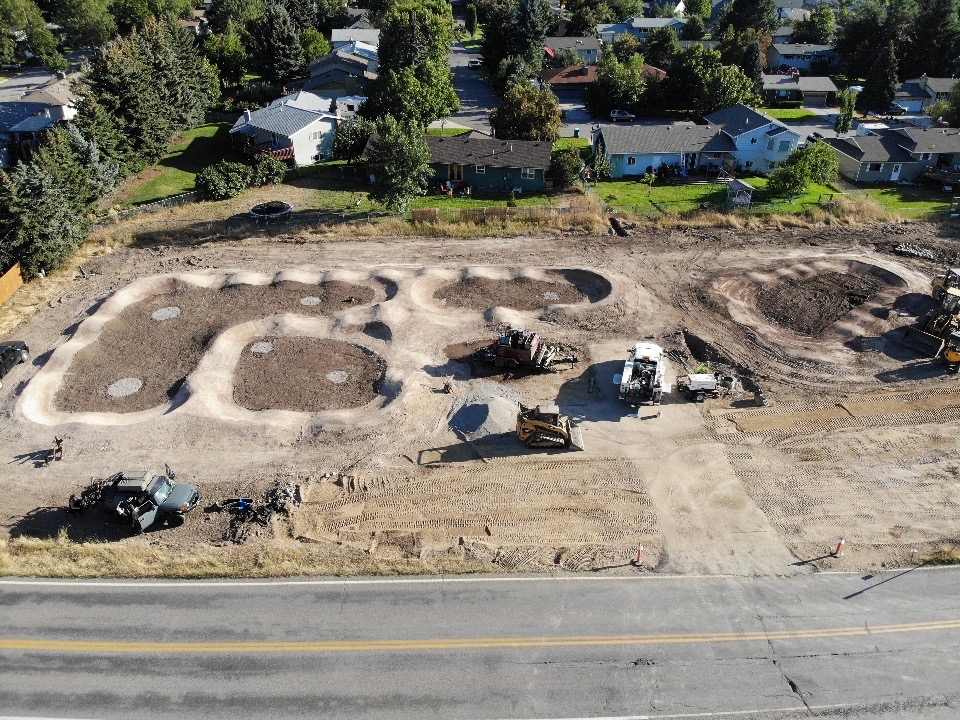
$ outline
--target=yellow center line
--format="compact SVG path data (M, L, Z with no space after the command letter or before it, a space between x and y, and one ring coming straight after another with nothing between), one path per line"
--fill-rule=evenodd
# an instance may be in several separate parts
M509 649L588 646L698 644L736 642L757 642L848 637L881 634L939 631L960 629L960 619L906 624L775 631L593 636L457 638L426 639L305 641L261 641L185 642L53 640L0 638L0 650L103 653L199 653L216 654L239 653L314 653L475 649Z

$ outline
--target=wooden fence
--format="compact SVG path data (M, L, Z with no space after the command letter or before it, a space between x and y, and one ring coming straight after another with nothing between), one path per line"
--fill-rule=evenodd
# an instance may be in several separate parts
M23 283L23 280L19 264L15 264L0 277L0 304L5 303Z

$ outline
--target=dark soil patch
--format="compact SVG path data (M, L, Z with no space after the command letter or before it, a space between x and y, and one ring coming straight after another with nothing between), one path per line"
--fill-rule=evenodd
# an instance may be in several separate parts
M506 280L485 278L469 278L442 286L434 293L434 298L452 307L483 310L493 307L504 307L520 310L535 310L558 304L571 304L584 302L588 297L570 282L554 282L524 278L518 278Z
M294 313L307 316L324 315L349 307L372 302L376 296L373 288L337 281L316 285L288 282L265 286L235 285L219 289L209 289L173 282L170 291L131 305L105 327L99 339L77 354L53 403L60 411L137 412L170 402L189 373L193 371L204 351L221 332L240 323L278 313ZM119 378L140 378L144 384L138 392L124 397L111 397L106 389ZM152 318L154 311L177 306L182 312L173 319L158 321ZM279 377L292 384L301 380L285 371ZM301 304L302 298L315 298L310 305Z
M447 358L451 360L468 360L479 350L489 347L496 340L488 339L483 339L465 343L457 343L449 345L444 348L444 352Z
M788 279L770 288L764 288L758 293L757 306L764 315L779 324L801 334L817 337L830 325L846 315L849 311L865 302L882 288L882 283L876 278L853 274L831 272L801 279Z
M354 408L362 406L377 397L386 366L382 358L366 348L334 340L303 337L266 338L276 344L271 352L255 353L251 351L252 343L244 348L234 376L234 402L251 410L281 409L308 412Z

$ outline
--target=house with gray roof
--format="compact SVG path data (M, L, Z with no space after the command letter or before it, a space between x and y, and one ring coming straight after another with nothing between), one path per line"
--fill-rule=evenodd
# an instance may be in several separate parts
M767 66L774 70L783 66L796 69L811 74L817 69L818 74L823 74L838 64L840 58L832 46L803 43L773 43L767 50Z
M868 183L883 182L912 182L925 175L939 180L952 176L951 182L955 182L960 175L960 128L926 128L905 127L896 129L882 129L868 135L825 139L838 155L841 175L849 180Z
M503 191L540 191L546 186L545 176L550 167L552 147L552 142L503 140L477 134L469 136L441 137L425 136L430 152L430 164L434 174L434 180Z
M269 107L251 111L247 110L236 122L230 131L235 149L250 155L268 153L281 160L293 161L296 166L307 166L333 157L336 130L339 119L335 114L317 109L326 102L329 109L329 102L307 92L301 91L274 101Z
M335 98L345 95L366 95L370 83L378 77L378 52L374 47L361 42L354 42L330 53L330 54L312 61L307 68L308 78L304 81L303 88L312 93L326 97Z
M362 42L377 48L379 47L379 43L380 29L371 28L351 28L333 29L331 32L331 41L334 51L353 42Z
M601 41L611 43L622 35L629 34L642 41L646 39L650 31L657 28L672 27L678 35L682 32L683 25L688 21L684 18L677 18L673 17L665 18L632 17L623 23L597 24L597 35Z
M561 50L572 50L577 52L582 57L584 62L589 65L594 65L598 63L601 51L601 41L595 37L547 37L544 44L547 54L555 53Z
M763 75L763 88L765 103L770 106L780 102L800 102L809 106L825 106L833 103L838 89L830 78L825 76L805 76L798 73L786 75Z
M0 168L11 167L23 160L30 160L32 153L47 131L58 123L71 120L76 116L78 98L71 92L69 79L55 79L45 84L34 87L14 98L0 103Z
M932 78L924 75L919 78L906 80L898 86L895 96L895 102L912 112L920 112L926 107L939 101L948 99L954 87L958 83L958 78Z
M762 174L771 173L797 146L799 134L775 120L744 105L736 105L706 116L706 124L670 123L651 125L601 125L594 131L592 139L595 151L604 153L610 161L612 177L617 178L659 171L664 165L681 174L700 171L736 170Z

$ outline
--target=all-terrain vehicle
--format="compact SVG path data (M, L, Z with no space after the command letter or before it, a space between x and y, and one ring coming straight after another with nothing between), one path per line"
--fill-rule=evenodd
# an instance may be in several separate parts
M678 377L676 383L679 393L692 402L701 403L708 397L718 397L721 384L717 375L708 373L694 373L684 376Z
M0 389L3 385L3 379L7 374L11 368L18 364L26 362L29 358L29 349L26 343L22 341L13 341L0 344Z
M155 523L179 524L183 522L184 516L196 508L200 500L198 489L193 484L175 482L175 474L167 464L163 474L147 468L135 468L115 474L104 481L102 492L103 500L117 517L129 520L133 533L142 532Z

